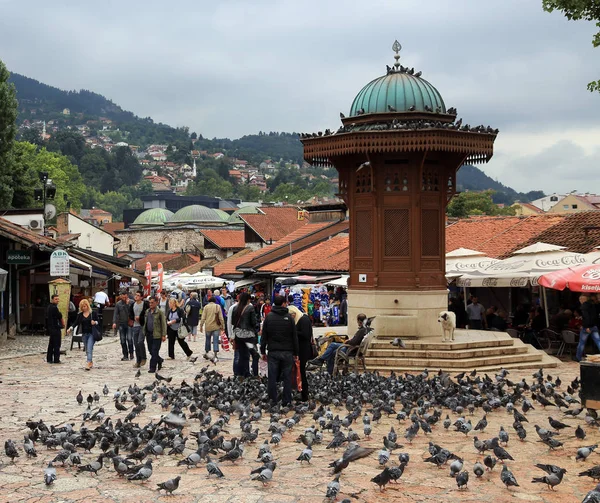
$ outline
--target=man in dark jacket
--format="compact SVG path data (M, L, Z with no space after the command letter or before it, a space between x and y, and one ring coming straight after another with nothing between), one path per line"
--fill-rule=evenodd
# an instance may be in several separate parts
M113 330L118 328L123 356L121 360L124 361L133 360L134 356L134 349L133 334L131 329L133 325L130 327L130 301L126 291L122 291L120 294L120 299L115 306L113 316Z
M51 296L51 304L48 306L46 320L46 326L49 337L49 342L47 352L47 362L49 363L60 364L61 331L63 327L63 317L58 308L59 296L55 294Z
M600 352L600 337L597 326L597 316L596 307L590 300L586 294L582 294L579 298L581 304L582 322L582 327L580 331L580 338L576 353L576 360L581 361L588 337L591 335L594 343Z
M283 391L282 400L284 406L290 404L292 399L292 384L291 377L294 358L300 354L295 322L285 305L285 298L281 296L275 296L273 308L264 320L261 338L261 353L268 362L268 394L272 402L277 402L277 380L280 375L283 381Z
M315 368L320 368L327 361L327 370L331 375L333 373L336 351L344 344L337 342L331 342L325 351L321 356L309 361L308 364L309 370ZM368 331L367 327L365 327L366 315L361 313L357 317L358 329L354 336L345 343L351 348L344 348L341 350L347 350L356 351L362 342Z

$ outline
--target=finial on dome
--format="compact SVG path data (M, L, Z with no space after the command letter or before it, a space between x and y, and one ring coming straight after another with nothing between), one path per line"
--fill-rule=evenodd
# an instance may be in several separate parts
M392 46L392 50L396 53L394 57L396 61L393 66L396 68L396 72L400 66L400 65L399 61L400 57L399 53L402 48L401 44L396 39Z

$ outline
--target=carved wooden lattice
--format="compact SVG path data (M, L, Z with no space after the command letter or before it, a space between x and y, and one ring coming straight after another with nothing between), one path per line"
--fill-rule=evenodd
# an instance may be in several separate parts
M421 224L422 248L422 256L440 256L440 231L439 210L435 209L424 209L422 212Z
M385 235L384 254L387 257L408 257L410 254L410 234L409 213L409 209L386 209L384 212L384 231Z
M422 191L433 192L438 192L440 189L439 179L439 175L438 170L434 169L427 169L423 172L422 185Z
M452 175L448 175L446 183L446 198L448 202L452 198L455 193L455 184L454 175L450 174Z
M372 188L371 171L369 167L364 167L356 176L356 193L370 193Z
M355 241L355 255L358 257L372 257L373 252L372 235L372 210L358 210L355 214L355 230L356 234Z
M347 202L348 190L348 178L345 172L343 175L340 171L339 178L339 187L338 191L339 197L343 199L346 203Z
M389 192L407 192L409 188L408 174L400 169L396 168L388 168L385 173L384 180L384 191Z

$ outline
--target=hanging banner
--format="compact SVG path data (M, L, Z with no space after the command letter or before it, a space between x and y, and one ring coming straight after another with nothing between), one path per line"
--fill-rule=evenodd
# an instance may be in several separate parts
M161 262L160 261L157 265L158 275L158 282L157 293L158 293L162 292L163 288L164 273L163 266Z
M152 268L150 262L147 262L145 271L146 283L144 287L144 290L145 296L150 296L151 292L151 284Z
M69 257L68 253L64 250L56 250L51 253L50 259L50 276L64 276L68 277L70 274L70 266Z

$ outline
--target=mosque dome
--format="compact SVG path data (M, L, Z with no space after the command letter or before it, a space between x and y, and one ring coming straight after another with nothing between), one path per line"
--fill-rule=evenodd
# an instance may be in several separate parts
M226 212L220 209L214 209L213 211L217 213L223 222L228 222L230 215Z
M164 225L164 223L170 221L174 215L174 213L164 208L152 208L143 212L136 218L132 224L138 226Z
M350 111L350 116L374 113L405 112L431 112L446 113L446 108L441 95L437 89L425 79L421 78L421 72L415 72L413 68L404 67L398 62L400 46L396 41L393 48L396 53L396 62L392 67L388 66L387 74L373 80L363 87L354 99Z
M202 222L219 223L225 222L216 210L200 205L191 205L180 209L174 215L170 221L170 223L198 223Z
M238 209L232 214L229 216L228 223L233 224L242 224L243 220L238 216L241 214L255 214L260 213L256 206L248 205L249 206L244 206Z

